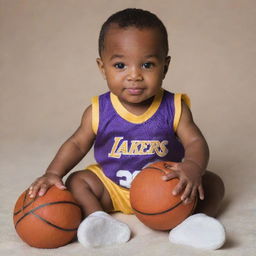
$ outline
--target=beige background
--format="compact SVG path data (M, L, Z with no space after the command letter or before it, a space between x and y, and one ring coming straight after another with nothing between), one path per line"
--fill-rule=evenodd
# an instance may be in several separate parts
M59 147L72 133L78 126L84 109L90 102L91 97L108 90L96 66L98 32L102 24L113 12L129 7L135 7L147 9L157 14L166 25L169 35L172 60L169 72L164 82L164 88L177 92L186 92L191 98L194 118L206 137L211 150L209 169L221 175L226 185L226 196L219 218L226 227L228 240L224 248L215 252L207 252L207 255L254 255L255 249L255 170L254 166L255 158L254 144L255 140L255 111L256 17L256 1L248 0L168 0L149 1L143 0L112 1L64 0L0 0L0 159L1 216L0 221L0 255L102 255L206 255L206 252L187 247L170 244L167 238L167 233L151 231L138 222L134 216L115 215L130 225L134 233L133 238L126 245L89 250L76 243L55 250L42 250L30 248L18 238L12 225L12 209L19 194L38 176L42 174ZM94 162L92 151L75 169L83 168L87 164Z

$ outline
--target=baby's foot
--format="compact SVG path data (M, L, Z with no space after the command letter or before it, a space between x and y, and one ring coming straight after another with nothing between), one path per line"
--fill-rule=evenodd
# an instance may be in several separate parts
M131 235L131 231L127 224L124 223L117 220L108 214L102 211L98 211L91 214L83 220L79 226L77 233L78 241L82 244L87 247L97 247L124 243L128 241Z
M170 231L169 236L169 240L174 243L187 245L192 246L198 248L206 249L210 249L214 250L220 248L224 244L225 240L225 230L222 224L217 220L204 214L200 213L201 214L196 214L189 217L176 227Z

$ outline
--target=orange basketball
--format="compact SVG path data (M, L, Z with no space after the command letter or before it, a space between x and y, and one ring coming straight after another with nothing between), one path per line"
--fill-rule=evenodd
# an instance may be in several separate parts
M72 241L75 236L82 217L80 208L70 192L66 190L61 190L54 186L52 186L46 193L45 195L41 197L29 198L28 194L28 190L24 191L18 199L15 206L13 218L16 231L22 240L33 247L42 248L54 248L62 246Z
M161 230L170 230L176 226L189 216L191 215L196 205L197 200L194 200L191 204L184 205L181 199L181 195L173 196L172 191L179 181L177 178L165 181L161 177L172 170L166 168L167 165L172 166L177 163L171 162L166 162L158 161L146 167L136 176L131 185L130 196L131 205L134 210L135 214L140 221L152 229Z

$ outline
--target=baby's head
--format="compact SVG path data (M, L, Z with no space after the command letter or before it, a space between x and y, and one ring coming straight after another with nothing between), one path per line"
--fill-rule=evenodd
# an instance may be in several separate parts
M99 37L99 53L100 57L97 61L99 68L107 82L110 91L116 95L122 103L126 103L133 104L146 102L158 93L168 69L170 58L168 55L168 38L166 29L162 22L153 14L147 11L136 9L126 9L112 15L103 25Z
M154 14L150 12L145 10L132 8L126 9L113 14L105 21L101 28L98 42L98 46L99 56L102 56L102 52L104 48L105 37L107 33L112 26L116 26L122 29L127 29L131 27L139 29L156 29L160 32L161 40L161 46L164 50L167 57L169 49L168 42L168 36L167 31L164 25L160 19Z

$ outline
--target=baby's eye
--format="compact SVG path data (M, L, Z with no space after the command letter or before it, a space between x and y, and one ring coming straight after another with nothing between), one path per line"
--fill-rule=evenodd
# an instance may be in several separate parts
M151 62L147 62L143 64L142 67L146 69L149 69L153 67L154 65L155 64Z
M125 68L125 64L123 63L118 63L114 64L114 67L118 69L124 69Z

